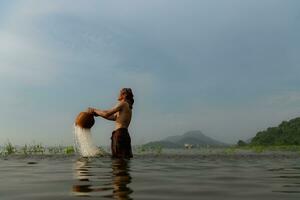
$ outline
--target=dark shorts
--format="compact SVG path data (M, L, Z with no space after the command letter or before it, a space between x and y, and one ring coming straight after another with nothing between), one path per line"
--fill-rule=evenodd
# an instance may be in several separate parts
M131 143L131 139L127 128L120 128L112 132L111 141L111 145L112 157L115 158L131 158L133 157L132 152Z

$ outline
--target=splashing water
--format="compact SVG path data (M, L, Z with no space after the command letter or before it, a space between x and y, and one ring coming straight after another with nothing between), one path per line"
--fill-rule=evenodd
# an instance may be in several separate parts
M84 157L88 157L101 156L105 154L103 151L102 151L93 143L92 138L91 130L89 129L85 129L75 125L74 123L74 131L75 145L75 149L80 155Z

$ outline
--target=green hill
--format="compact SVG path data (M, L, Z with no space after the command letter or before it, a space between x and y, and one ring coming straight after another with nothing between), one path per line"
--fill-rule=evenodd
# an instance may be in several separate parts
M182 146L172 142L166 141L154 141L152 142L151 142L144 144L144 147L148 148L160 146L166 148L181 148Z
M209 146L220 147L225 146L227 145L223 143L209 137L205 135L200 131L199 130L195 130L193 131L189 131L183 134L184 135L171 136L159 141L150 142L146 144L145 143L145 147L157 146L157 145L161 146L165 148L183 148L185 144L190 144L195 146L196 147L205 147Z
M283 121L279 126L275 127L271 127L266 130L257 133L256 135L251 141L250 145L300 145L300 118L296 118L289 121Z

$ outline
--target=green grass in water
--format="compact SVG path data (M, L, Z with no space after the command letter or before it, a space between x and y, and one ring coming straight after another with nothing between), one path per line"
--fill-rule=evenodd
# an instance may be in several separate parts
M248 145L244 146L233 146L228 148L231 149L235 149L235 151L239 151L243 150L250 151L257 153L267 152L279 152L277 151L286 152L299 152L300 154L300 145L277 145L271 146L253 145Z
M17 150L16 151L16 147L12 145L12 143L8 141L4 146L4 147L1 152L0 154L3 155L8 155L15 154Z
M43 154L52 155L59 154L66 155L70 155L75 154L75 149L72 147L74 146L61 146L61 145L54 147L46 147L41 144L42 143L36 144L29 144L31 145L26 144L23 146L18 148L10 142L9 141L2 147L4 148L0 149L0 154L1 156L16 155L45 155Z
M152 153L158 155L162 154L163 148L161 145L157 145L149 147L150 146L141 145L136 148L137 153L141 154L142 153Z

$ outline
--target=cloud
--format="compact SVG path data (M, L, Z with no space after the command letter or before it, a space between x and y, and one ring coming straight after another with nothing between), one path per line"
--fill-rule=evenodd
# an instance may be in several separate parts
M32 40L29 38L20 37L20 36L13 33L0 31L0 41L1 45L0 50L0 57L1 61L0 70L1 82L5 83L6 81L10 82L15 81L19 82L21 84L27 84L42 85L50 80L53 75L55 71L55 67L51 62L51 56L48 56L46 51Z
M296 1L228 1L224 2L208 1L168 1L164 0L147 2L135 0L118 2L86 1L31 1L11 3L11 12L5 12L0 27L0 87L3 91L0 102L5 106L1 120L3 132L7 132L6 136L19 137L18 133L24 130L45 141L50 137L53 143L61 138L65 141L71 141L69 131L75 114L91 104L103 108L111 107L121 87L133 87L136 97L132 130L136 143L162 138L166 135L179 134L190 129L200 129L217 139L231 142L240 137L245 138L260 129L291 116L296 116L299 98L298 89L299 60L297 54L299 47L299 27L297 23L299 14ZM95 130L99 132L95 137L99 143L109 141L109 135L103 135L112 129L113 125L100 120ZM41 111L47 113L42 118L38 117ZM30 126L34 122L41 125ZM13 128L15 122L20 124ZM53 126L57 127L53 133Z
M56 65L54 64L51 50L44 47L43 44L36 40L37 35L34 31L36 28L33 20L43 13L43 9L38 12L32 12L36 9L31 9L30 4L21 3L13 6L14 7L13 12L8 13L5 17L5 22L0 27L0 58L2 62L0 63L1 80L1 84L12 83L26 86L37 85L41 86L46 85L54 79L55 75L58 70Z

